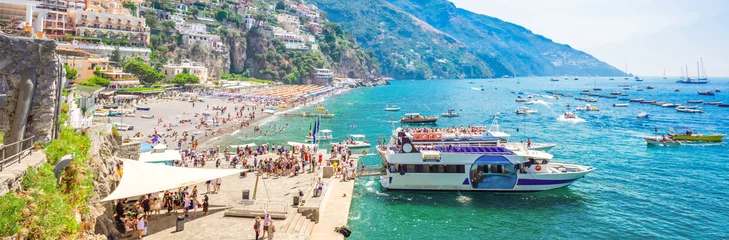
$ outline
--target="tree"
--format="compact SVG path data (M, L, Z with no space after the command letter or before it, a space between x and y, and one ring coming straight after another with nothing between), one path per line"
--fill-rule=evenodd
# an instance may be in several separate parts
M145 19L146 25L153 29L157 29L158 27L159 22L157 18L157 14L153 11L144 11L142 14Z
M159 72L155 69L147 64L139 60L129 60L124 66L125 71L134 75L138 77L142 84L148 86L160 81L164 79L165 75Z
M123 66L121 54L119 46L116 46L114 50L111 52L110 57L109 55L110 60L115 67L118 67Z
M138 7L134 2L130 1L125 1L127 2L123 2L122 5L123 7L128 9L132 12L133 16L137 17L136 16L136 11Z
M285 10L286 7L284 1L280 1L276 3L275 10Z
M175 28L176 25L174 21L168 20L169 21L165 21L161 23L162 27L168 30L171 29Z
M181 73L176 75L175 75L174 79L173 77L172 83L179 85L190 84L196 84L200 82L199 77L186 73Z
M111 83L109 79L104 78L95 76L82 83L82 85L93 86L97 86L108 87L110 84Z
M228 11L224 10L218 10L215 15L215 19L222 22L222 21L227 19L229 14Z
M78 71L74 68L69 67L67 64L64 64L64 68L66 72L66 78L68 81L72 81L76 79L78 74Z
M101 66L96 66L94 71L93 74L97 77L101 77L103 72L100 67Z

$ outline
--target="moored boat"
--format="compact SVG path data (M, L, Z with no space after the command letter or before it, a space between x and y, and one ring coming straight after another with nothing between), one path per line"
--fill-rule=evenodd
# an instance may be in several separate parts
M382 159L386 170L384 175L380 176L380 183L383 188L390 190L424 190L457 191L539 191L565 187L582 178L587 174L595 169L591 167L572 164L556 163L552 161L553 156L543 151L530 150L522 144L515 144L513 149L496 146L486 146L478 144L470 145L456 145L441 141L421 144L413 140L412 135L403 129L394 130L388 146L378 147L378 151Z
M365 135L359 134L351 134L349 138L339 143L331 143L332 146L343 146L347 147L351 149L358 148L368 148L372 145L367 141L366 140Z
M614 106L612 107L627 107L630 105L626 103L616 103L612 105Z
M702 103L705 101L701 100L687 100L687 103Z
M630 102L641 102L645 100L642 98L637 98L635 99L630 99Z
M638 118L648 118L649 114L650 113L645 112L641 112L635 117Z
M648 89L654 89L654 87L649 85L650 86L645 87Z
M387 106L383 109L386 111L399 111L401 108L394 105L385 105Z
M703 102L704 105L718 105L723 103L721 102L717 102L713 101L715 102Z
M715 95L713 91L709 90L704 90L706 91L699 91L698 94L700 95L713 96Z
M676 107L681 106L681 105L673 103L667 103L660 105L663 107Z
M515 111L516 114L533 114L537 112L537 110L532 109L528 109L530 108L523 106L525 107L521 107L516 110Z
M440 116L445 117L458 117L459 115L460 114L456 113L454 109L449 109L449 110L445 112Z
M569 111L565 111L563 115L565 119L575 119L578 117L575 114Z
M432 116L428 117L426 116L422 116L421 117L419 113L407 113L400 121L400 122L405 123L435 123L438 119L438 117Z

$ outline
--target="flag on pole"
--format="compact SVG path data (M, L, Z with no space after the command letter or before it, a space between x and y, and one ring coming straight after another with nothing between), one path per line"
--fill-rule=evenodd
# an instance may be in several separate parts
M312 136L313 132L312 131L312 123L310 123L309 130L309 136Z
M316 121L314 121L314 123L312 133L313 138L312 141L313 144L316 144L318 127Z

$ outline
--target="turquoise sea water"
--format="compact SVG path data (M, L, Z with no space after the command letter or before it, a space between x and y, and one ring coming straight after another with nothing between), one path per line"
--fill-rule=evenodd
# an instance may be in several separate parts
M632 103L626 108L614 108L611 104L625 101L602 98L591 104L600 107L600 112L574 112L586 122L575 123L559 121L558 117L565 111L565 105L581 106L586 103L565 97L558 100L542 97L546 104L534 104L529 107L540 111L530 116L517 115L512 112L522 104L515 102L517 94L510 91L547 95L545 90L554 90L582 97L579 90L601 87L604 94L614 91L628 92L630 98L640 98L685 104L686 100L699 99L729 103L729 78L713 78L707 85L686 85L658 78L646 78L643 83L621 79L589 78L551 82L547 78L479 79L473 85L464 80L393 81L392 85L358 89L323 102L330 112L337 115L332 119L322 119L322 128L332 130L336 140L342 140L348 134L366 134L369 141L376 144L378 136L389 136L391 129L389 120L398 120L404 113L418 112L424 115L438 115L450 108L458 110L462 117L438 120L439 127L473 124L490 124L495 112L500 112L501 130L512 134L512 141L529 138L534 142L558 143L552 151L556 162L574 163L596 167L596 171L566 188L535 193L426 192L381 190L376 177L357 178L349 224L354 233L350 239L534 239L538 238L587 239L634 239L643 238L710 239L729 238L724 223L729 222L729 168L726 163L729 159L729 148L725 145L709 145L678 147L648 147L639 136L652 135L655 127L662 133L675 126L693 127L699 133L729 133L729 109L703 104L704 114L680 113L671 108ZM244 138L244 131L223 144L302 142L312 119L296 117L278 117L262 127L265 131L270 124L290 124L283 132ZM656 89L643 91L623 90L618 84L628 84L643 88L651 84ZM713 97L697 95L697 91L717 89L727 90ZM403 109L399 112L383 112L385 104L396 104ZM367 165L376 165L380 161L376 156L362 159ZM651 113L649 119L635 119L640 111ZM477 91L470 88L482 86L486 91ZM304 111L316 111L309 107Z

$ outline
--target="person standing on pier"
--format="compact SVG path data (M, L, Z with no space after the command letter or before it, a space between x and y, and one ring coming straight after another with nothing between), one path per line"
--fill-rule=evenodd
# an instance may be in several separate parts
M258 240L259 238L260 230L261 226L261 221L260 217L257 216L255 219L253 229L254 227L255 236L255 240Z

